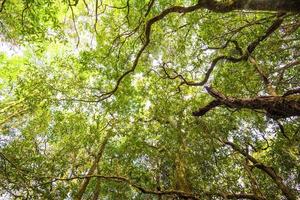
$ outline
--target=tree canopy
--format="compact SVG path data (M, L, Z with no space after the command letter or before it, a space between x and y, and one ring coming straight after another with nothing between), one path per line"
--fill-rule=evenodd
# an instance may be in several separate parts
M300 30L300 4L299 0L126 0L111 1L107 0L21 0L1 0L0 5L0 89L0 199L155 199L159 200L180 199L210 199L295 200L300 197Z

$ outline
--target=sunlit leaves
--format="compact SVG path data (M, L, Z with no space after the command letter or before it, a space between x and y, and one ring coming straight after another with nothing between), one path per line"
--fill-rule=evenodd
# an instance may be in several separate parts
M236 109L224 106L213 109L201 118L192 117L192 112L205 105L213 99L202 86L188 86L184 80L195 82L202 81L213 60L219 56L231 56L237 58L247 51L247 46L256 39L262 36L276 17L276 13L236 11L228 13L215 13L203 9L190 13L172 13L152 25L149 44L142 54L134 71L131 70L137 54L145 43L145 28L147 21L171 6L192 6L196 1L155 1L150 8L151 2L129 0L115 1L14 1L5 2L5 9L0 13L2 50L0 57L0 84L1 180L0 189L3 194L10 192L33 199L54 199L73 198L82 182L79 178L58 181L54 178L69 178L86 175L93 164L104 138L110 135L101 159L97 164L97 174L126 177L134 183L153 191L180 190L205 196L204 192L217 193L229 192L236 193L253 193L253 181L246 169L247 164L262 193L268 199L281 199L281 193L270 177L256 167L239 152L234 151L223 143L227 140L233 142L255 158L274 169L289 187L297 190L299 183L299 120L294 118L274 120L260 110ZM256 60L260 69L276 88L276 92L281 95L288 89L299 85L299 69L297 65L281 70L285 65L298 60L299 32L296 27L299 20L297 15L290 14L286 16L281 27L265 40L260 43L251 56ZM244 99L261 95L269 95L264 81L253 64L247 58L235 63L222 60L216 65L205 85L210 85L225 95ZM154 195L147 195L123 182L106 179L92 178L83 197L89 200L98 189L102 199L155 199ZM108 99L100 101L102 95L114 89L120 77L131 69ZM234 42L227 43L229 39L236 42L243 52L238 51ZM181 187L185 181L190 186ZM100 190L96 185L100 179Z

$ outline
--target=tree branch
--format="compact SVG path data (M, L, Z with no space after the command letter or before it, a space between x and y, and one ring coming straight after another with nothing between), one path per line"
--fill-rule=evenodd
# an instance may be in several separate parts
M87 178L85 178L81 184L77 193L75 197L76 200L81 200L84 193L89 183L90 179L90 177L89 176L94 174L95 170L97 169L98 163L99 163L102 156L104 152L104 150L108 141L111 136L111 134L109 133L107 133L103 140L101 146L100 144L99 150L94 161L87 174L88 175ZM108 123L104 128L103 130L110 124Z
M120 76L117 81L115 86L111 91L104 93L98 97L97 103L98 102L104 100L110 97L118 90L119 86L125 77L130 74L134 72L138 64L140 58L142 54L150 42L150 40L152 25L159 21L163 19L168 15L172 13L189 13L201 8L202 7L198 4L189 7L175 6L171 7L163 11L158 15L150 19L146 22L145 33L145 41L144 43L136 55L131 68Z
M177 76L170 78L173 79L180 78L182 81L181 85L184 84L191 86L202 86L206 84L209 79L210 76L217 64L222 61L225 60L229 62L236 63L242 61L244 61L248 59L259 44L268 37L279 28L283 21L284 15L286 14L279 14L278 17L266 31L266 32L248 45L245 52L243 54L243 50L240 47L237 41L233 40L229 40L221 47L214 47L211 49L223 49L227 47L230 42L234 44L235 45L235 49L238 51L241 56L240 57L236 57L223 55L215 58L212 62L209 68L205 74L203 80L199 82L189 81L185 79L182 75L178 74L177 75Z
M150 19L146 22L145 31L145 40L139 51L137 53L130 69L125 72L118 78L114 87L112 90L105 92L100 95L98 95L96 100L87 100L89 101L79 99L78 101L93 102L99 102L109 98L117 91L123 79L135 71L141 56L149 44L150 42L151 33L152 25L159 21L163 19L170 14L175 13L189 13L201 9L206 8L216 12L224 9L225 13L230 11L233 9L227 9L220 6L218 2L207 0L202 0L204 1L199 0L197 4L187 7L179 6L175 6L168 8L164 10L159 14ZM278 18L273 23L267 30L264 35L258 38L253 42L248 45L247 50L243 55L237 58L229 56L222 56L215 58L212 62L210 67L206 73L204 79L200 82L191 82L185 81L182 83L192 86L203 86L208 80L213 70L219 61L226 60L235 63L243 60L247 60L250 55L260 43L273 33L276 29L280 27L281 23L283 22L283 18L284 14L279 14ZM71 100L76 100L75 98Z
M245 151L240 148L240 147L233 143L228 141L223 141L224 144L229 146L234 150L240 153L241 154L253 163L255 167L261 170L266 173L269 177L271 177L276 184L280 189L285 196L286 196L288 200L296 200L297 198L292 189L288 188L284 183L281 177L278 175L277 174L272 167L267 166L257 160Z
M254 58L250 56L249 59L250 63L252 63L254 65L255 69L259 75L263 82L265 86L266 90L267 93L272 96L277 96L276 92L271 82L268 78L267 76L262 70Z
M0 8L0 12L2 12L4 8L4 3L5 5L6 0L2 0L1 7Z
M203 5L202 6L202 7L215 12L222 12L220 13L229 12L235 10L250 10L271 11L294 12L299 13L300 11L300 5L298 0L240 0L228 1L222 2L214 0L199 0L198 3Z
M143 187L135 183L129 179L125 177L121 176L116 176L94 175L88 175L86 176L76 176L68 178L55 178L51 181L47 182L42 185L47 184L49 184L58 181L69 181L77 179L79 179L94 178L94 177L107 180L118 182L125 183L145 194L159 195L174 196L196 200L199 200L203 198L200 198L204 196L211 197L218 197L226 199L239 199L260 200L265 200L265 198L253 194L239 193L230 193L208 192L204 192L201 194L197 194L185 192L177 190L168 190L162 191L150 190Z
M202 116L210 110L218 106L222 105L226 106L230 108L238 108L236 109L245 108L254 110L256 109L265 110L269 116L275 119L291 117L292 116L300 116L300 95L295 95L293 92L299 93L298 89L294 91L295 90L288 91L284 96L261 96L253 98L246 99L242 99L230 97L227 97L210 87L205 87L207 91L210 95L217 100L211 102L206 106L193 113L194 116ZM293 95L285 95L290 93L293 93Z

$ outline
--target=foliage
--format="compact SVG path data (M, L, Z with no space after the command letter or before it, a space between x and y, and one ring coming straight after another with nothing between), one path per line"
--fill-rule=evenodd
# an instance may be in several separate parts
M272 97L281 97L300 109L300 98L297 92L284 98L285 92L290 92L299 86L300 69L299 71L300 23L299 12L281 12L288 9L271 8L263 11L234 7L236 1L201 1L172 1L160 0L140 1L136 0L100 1L3 0L0 15L1 35L0 74L0 193L4 199L209 199L296 199L299 195L300 178L299 113L283 117L274 115L266 108L237 107L225 103L199 117L193 116L194 112L218 99L203 87L210 86L228 98L250 99ZM281 113L289 110L282 107Z

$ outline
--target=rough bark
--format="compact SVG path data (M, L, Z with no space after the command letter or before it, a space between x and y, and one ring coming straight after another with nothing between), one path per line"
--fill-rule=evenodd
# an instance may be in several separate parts
M299 0L231 0L220 2L215 1L211 0L199 0L199 4L201 4L203 8L217 12L228 12L234 10L247 10L268 11L273 11L292 12L300 12L300 5Z
M240 109L245 108L254 110L258 109L259 110L263 110L267 112L267 115L275 119L284 118L295 116L300 116L300 97L299 93L293 93L289 95L277 96L260 96L255 98L243 99L237 98L227 97L213 89L207 86L206 88L209 94L215 98L215 99L206 106L193 113L194 116L202 116L209 111L214 108L223 105L232 108Z

